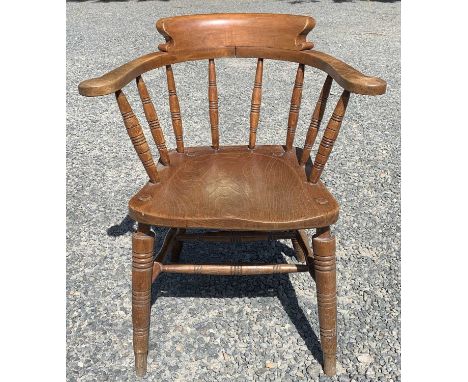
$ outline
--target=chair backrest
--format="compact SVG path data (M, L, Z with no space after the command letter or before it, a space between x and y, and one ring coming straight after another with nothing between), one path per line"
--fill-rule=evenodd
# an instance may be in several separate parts
M199 15L179 16L160 19L156 24L157 29L166 38L166 43L160 44L159 49L166 52L174 52L204 50L204 49L243 46L273 48L291 50L303 50L313 48L313 44L306 41L306 36L315 27L315 21L312 17L291 15L265 14L208 14L206 15Z
M287 125L285 150L293 150L300 106L306 65L321 69L328 73L313 111L299 163L304 166L309 159L311 151L319 131L333 80L334 69L321 58L322 53L318 52L312 54L313 43L306 41L306 37L316 24L312 17L290 15L268 14L211 14L201 15L180 16L161 19L156 24L158 30L165 38L166 42L159 45L160 52L141 57L136 70L132 66L127 78L136 78L136 83L148 124L160 155L160 162L166 166L170 166L170 158L156 110L150 98L148 90L142 77L142 73L155 68L165 66L172 124L176 140L176 151L182 154L185 150L182 119L172 65L176 63L194 60L207 60L208 71L208 111L211 129L211 144L214 149L219 149L220 143L218 123L218 94L216 78L215 58L226 57L257 57L257 64L251 100L250 121L249 148L255 150L262 93L263 66L265 59L274 59L298 63ZM374 94L367 89L365 93L360 87L360 82L352 83L336 75L338 83L345 88L341 95L324 132L308 180L313 183L317 182L329 157L338 134L346 109L351 91L366 94ZM115 91L117 102L130 138L151 182L158 182L158 171L142 129L121 88ZM125 79L121 83L125 85L130 81ZM382 94L380 87L375 94ZM343 66L345 71L351 67ZM349 78L354 76L350 70Z

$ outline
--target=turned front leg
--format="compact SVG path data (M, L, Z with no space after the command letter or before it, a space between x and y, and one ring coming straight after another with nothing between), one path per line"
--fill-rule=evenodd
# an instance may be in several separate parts
M137 376L145 376L147 369L147 362L149 335L151 295L153 257L154 237L154 233L150 231L149 226L139 223L137 232L133 234L132 241L132 310L133 332L133 345L135 357L135 368Z
M336 261L335 252L336 246L335 237L331 236L330 227L318 228L317 232L313 239L314 260L313 265L315 274L320 331L320 336L324 361L324 373L330 376L335 375L336 371L336 350L337 346L336 327L337 308L336 289Z

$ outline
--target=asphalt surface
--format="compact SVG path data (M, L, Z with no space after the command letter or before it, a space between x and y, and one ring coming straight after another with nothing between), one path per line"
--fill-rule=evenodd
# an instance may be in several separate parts
M380 97L352 96L339 138L322 177L341 205L340 218L332 229L337 237L338 303L338 375L330 379L321 373L315 286L308 274L274 276L226 277L163 275L154 285L147 381L400 381L400 3L367 1L344 2L324 1L171 1L68 2L67 8L67 380L72 381L132 381L137 379L133 370L130 275L131 269L131 233L134 223L126 217L128 200L145 182L145 174L127 136L113 96L94 98L81 97L76 89L80 81L100 75L134 58L155 50L161 39L154 26L156 19L171 15L218 12L268 12L312 15L318 22L309 36L317 49L334 55L366 74L378 76L388 81L388 92ZM255 59L217 60L221 144L247 143L250 100L255 70ZM258 143L283 144L296 64L265 60L263 97ZM208 112L206 62L190 62L174 66L185 131L185 145L210 144ZM282 261L293 262L290 242L282 241L238 245L188 244L181 255L186 261ZM159 114L168 145L174 148L175 140L171 132L165 75L161 68L144 76ZM324 75L316 70L307 70L296 143L301 146ZM143 125L144 119L135 86L130 84L127 93ZM335 83L328 104L333 105L341 91ZM166 230L158 227L156 232L159 243Z

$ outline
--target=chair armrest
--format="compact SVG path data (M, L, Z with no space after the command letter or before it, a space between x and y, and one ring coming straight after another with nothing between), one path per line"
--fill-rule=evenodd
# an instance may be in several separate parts
M250 47L245 46L241 47L236 47L236 57L260 57L270 59L288 61L300 63L320 69L328 74L342 87L350 92L367 95L377 95L384 94L386 90L386 82L379 78L366 76L345 63L327 54L314 50L296 51L281 49L258 47Z
M386 93L386 81L376 77L367 76L363 74L349 65L332 56L322 52L313 50L301 52L309 59L304 61L305 64L309 64L326 72L341 86L346 90L355 93L366 95L380 95Z
M99 77L83 81L78 85L79 94L90 97L107 95L121 89L131 81L145 72L155 68L166 64L169 54L165 52L155 52L142 56L123 65Z
M386 92L386 82L380 78L367 76L361 73L349 65L325 53L314 50L306 51L294 51L268 48L236 47L235 56L240 57L259 57L299 62L323 70L333 78L343 88L353 93L368 95L380 95ZM123 65L100 77L83 81L79 85L79 93L84 96L92 97L110 94L122 88L138 76L150 70L175 62L209 57L211 52L213 57L224 57L233 56L227 47L219 52L212 52L208 51L201 54L187 54L173 55L166 52L154 52L140 57Z

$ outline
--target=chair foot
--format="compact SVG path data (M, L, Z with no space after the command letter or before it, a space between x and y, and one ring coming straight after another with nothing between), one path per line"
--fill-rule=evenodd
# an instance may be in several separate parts
M324 373L329 376L334 376L336 373L336 354L330 355L324 354L324 366L323 364Z
M145 375L147 367L148 344L149 340L150 313L153 258L154 235L150 230L148 225L138 224L138 228L137 232L133 234L132 241L132 310L133 332L133 345L135 356L135 366L136 374L141 377Z
M172 247L172 253L171 258L172 262L176 262L175 263L179 261L181 252L183 247L183 243L182 241L178 241L176 240ZM178 230L176 235L180 234L184 234L186 231L186 229L181 229L183 228L179 229Z
M317 234L313 236L313 244L314 258L313 265L315 274L320 331L320 336L323 354L324 364L324 371L326 375L331 376L336 375L336 350L337 346L336 327L337 308L336 289L336 261L335 252L336 246L335 237L332 236L329 227L317 229Z
M147 353L135 353L135 368L136 374L138 377L142 377L146 375L147 369Z

